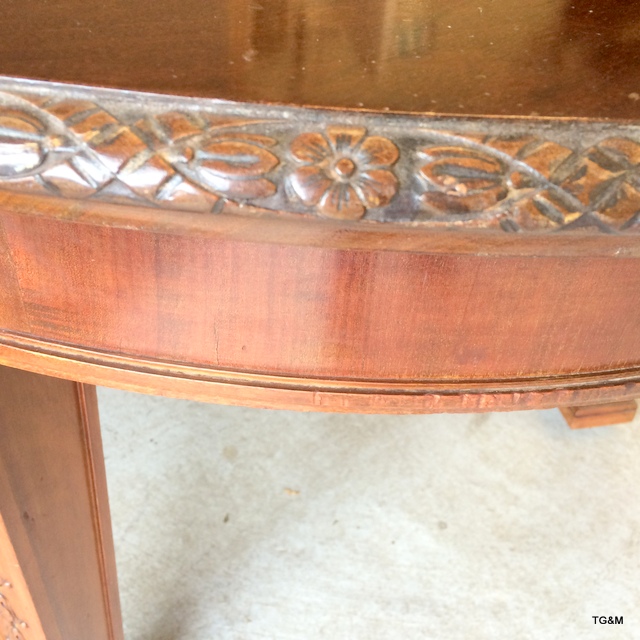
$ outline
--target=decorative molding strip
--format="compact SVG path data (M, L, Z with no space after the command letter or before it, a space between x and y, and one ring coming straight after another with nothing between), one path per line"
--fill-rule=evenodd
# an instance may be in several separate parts
M218 369L202 365L179 363L140 356L131 356L41 339L15 332L0 330L0 364L3 351L9 350L14 354L30 354L28 361L19 361L22 368L32 371L30 355L39 361L46 360L55 368L55 360L80 363L107 371L125 371L168 378L229 385L239 385L249 388L277 389L315 393L412 395L417 397L426 394L449 396L478 396L506 392L518 395L559 391L572 392L616 386L634 390L637 397L640 386L640 367L576 373L563 376L549 376L479 380L468 380L456 378L413 380L373 380L323 378L248 372L240 370Z
M448 228L496 228L511 232L574 229L607 232L640 231L640 126L585 121L505 120L410 116L249 105L4 79L0 81L0 189L198 212L221 212L227 203L280 213Z
M617 375L607 371L597 375L585 375L575 379L507 382L503 384L490 382L409 385L358 383L350 385L340 381L309 379L289 379L229 372L218 372L213 370L110 355L29 338L16 340L0 336L0 362L38 373L89 383L194 400L267 408L381 414L498 411L576 406L634 399L640 395L640 373L636 370Z

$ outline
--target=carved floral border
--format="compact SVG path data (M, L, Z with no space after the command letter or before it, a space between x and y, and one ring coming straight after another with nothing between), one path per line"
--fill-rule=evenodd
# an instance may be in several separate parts
M637 232L640 227L640 126L582 121L577 122L449 118L388 115L237 104L208 100L195 100L13 80L0 80L0 189L217 214L229 203L282 213L348 220L402 223L430 227L495 228L510 232L579 229L600 232Z

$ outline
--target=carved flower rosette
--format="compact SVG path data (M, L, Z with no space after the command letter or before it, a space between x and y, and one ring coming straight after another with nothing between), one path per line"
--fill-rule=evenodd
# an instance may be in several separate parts
M328 126L324 133L304 133L295 138L290 147L290 152L297 166L289 176L288 185L290 193L315 212L324 217L347 220L361 219L368 209L384 206L390 202L398 190L398 181L391 168L399 158L398 148L388 139L378 136L368 136L365 127Z

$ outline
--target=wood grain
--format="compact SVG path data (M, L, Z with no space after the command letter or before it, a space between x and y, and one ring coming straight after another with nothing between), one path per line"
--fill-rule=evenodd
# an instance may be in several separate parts
M236 389L239 401L268 406L349 408L360 411L432 411L543 405L559 390L565 404L591 403L620 397L592 392L597 386L616 387L623 397L633 397L640 367L639 255L636 238L605 236L596 242L591 236L524 237L507 240L401 232L381 233L371 228L346 229L344 223L279 220L266 217L172 215L162 218L153 210L73 204L60 200L13 196L4 199L0 219L9 269L2 273L8 294L0 313L5 354L27 349L48 362L46 372L64 376L64 357L100 367L100 384L123 379L114 369L210 382L211 398L229 401ZM139 386L166 393L167 381L147 377ZM567 397L583 389L588 398Z
M0 74L20 77L234 100L423 112L489 115L528 115L637 119L640 101L639 23L638 0L604 0L597 2L554 0L498 0L482 3L466 0L447 3L412 0L352 0L348 2L319 2L315 0L207 0L104 0L100 2L24 0L4 3L0 32Z
M122 634L108 504L95 392L93 387L0 366L0 510L47 640L122 640ZM26 622L36 630L37 618L31 617ZM3 546L3 553L9 553L8 547Z

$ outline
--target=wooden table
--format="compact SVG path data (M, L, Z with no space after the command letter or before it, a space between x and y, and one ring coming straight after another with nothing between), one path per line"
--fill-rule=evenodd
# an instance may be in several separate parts
M0 633L15 640L115 640L122 635L94 384L208 401L305 410L382 413L481 411L560 407L574 427L632 418L640 388L640 1L594 2L549 0L437 3L408 0L315 1L139 0L129 3L25 0L3 8L0 39L0 364Z

